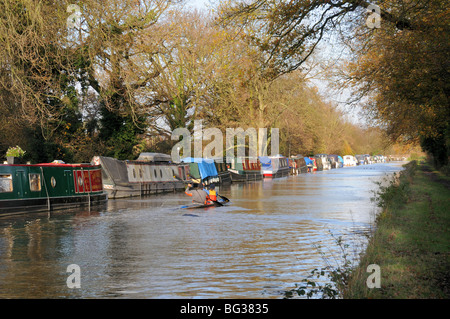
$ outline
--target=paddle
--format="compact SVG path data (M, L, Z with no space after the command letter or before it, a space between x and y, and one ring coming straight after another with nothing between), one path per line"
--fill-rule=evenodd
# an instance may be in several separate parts
M192 181L185 181L178 177L174 175L173 177L179 181L185 183L183 184L187 184L191 183L195 184L196 183L191 180Z
M209 199L210 201L214 203L214 205L218 207L223 206L223 204L217 201L216 201Z
M222 195L217 194L217 196L221 197L225 202L229 202L230 200L226 197Z

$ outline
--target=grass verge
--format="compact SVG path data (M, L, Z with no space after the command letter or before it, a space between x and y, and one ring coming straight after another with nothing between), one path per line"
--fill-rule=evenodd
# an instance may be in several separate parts
M450 297L450 196L449 179L446 175L432 170L429 165L417 163L413 161L405 165L405 170L396 176L388 186L380 186L380 190L374 199L383 210L376 220L376 229L360 262L358 267L352 270L350 277L342 294L345 299L360 299L364 298L385 299L401 298L406 299L433 299ZM379 266L381 288L368 288L367 281L371 273L367 271L367 267L373 263Z

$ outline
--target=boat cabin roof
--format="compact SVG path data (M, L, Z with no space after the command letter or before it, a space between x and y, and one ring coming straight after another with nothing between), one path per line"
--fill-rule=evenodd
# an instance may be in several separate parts
M74 164L58 163L41 163L37 164L0 164L0 166L21 166L40 167L42 166L47 167L90 167L97 166L87 163Z
M171 156L162 153L144 152L145 153L141 153L137 159L137 161L143 161L162 162L167 162L171 161Z

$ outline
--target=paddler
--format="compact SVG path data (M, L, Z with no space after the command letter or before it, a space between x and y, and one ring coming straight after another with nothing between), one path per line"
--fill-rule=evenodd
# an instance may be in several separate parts
M215 189L215 185L214 183L209 186L209 190L208 199L212 201L217 201L217 195Z
M201 188L203 188L202 184L199 184L196 189L190 189L192 186L192 184L188 184L188 186L185 191L185 194L192 197L194 203L205 204L207 204L207 200L208 194Z

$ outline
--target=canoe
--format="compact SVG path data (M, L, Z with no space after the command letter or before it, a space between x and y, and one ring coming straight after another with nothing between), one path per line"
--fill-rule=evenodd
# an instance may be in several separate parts
M221 204L223 205L219 205L215 203L203 204L195 204L182 206L181 208L186 209L195 209L202 208L217 207L224 206L228 204L228 201L225 201L221 202L216 202Z

